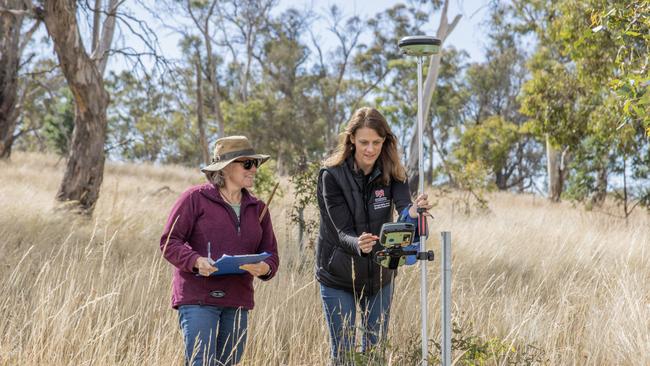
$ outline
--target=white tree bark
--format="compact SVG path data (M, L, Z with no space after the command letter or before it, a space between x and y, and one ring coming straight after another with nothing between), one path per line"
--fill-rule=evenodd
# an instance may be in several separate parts
M103 75L105 71L108 59L108 52L112 44L115 30L116 20L116 12L119 4L118 0L110 0L108 8L107 15L104 20L101 30L101 36L99 40L98 48L94 50L93 54L91 57L97 64L97 68L101 75Z
M223 114L221 108L221 98L219 86L217 79L217 71L216 58L212 50L213 37L210 28L211 23L215 14L219 0L212 0L210 6L205 14L198 15L193 11L191 1L188 0L184 5L194 23L201 33L205 47L206 53L206 61L207 73L211 90L211 94L209 106L211 114L215 118L217 126L218 136L222 138L225 134L225 126ZM207 138L205 143L207 146Z

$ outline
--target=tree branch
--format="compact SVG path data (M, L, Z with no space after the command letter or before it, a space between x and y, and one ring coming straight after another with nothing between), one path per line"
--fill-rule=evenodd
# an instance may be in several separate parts
M25 10L11 9L4 7L0 7L0 16L8 15L11 16L34 16L34 12L31 10Z
M91 52L95 52L99 46L100 25L102 0L95 0L95 3L93 11L93 23L92 34L93 34L91 46Z
M34 23L30 29L24 34L22 41L19 47L18 54L19 59L23 57L22 56L27 45L40 25L42 20L38 19L37 18L34 22Z
M103 75L105 71L108 59L107 52L111 46L113 40L115 29L117 7L122 4L125 0L118 2L118 0L110 0L108 8L108 13L104 21L101 33L101 38L99 41L99 46L91 56L91 59L97 60L99 61L97 67L100 75Z

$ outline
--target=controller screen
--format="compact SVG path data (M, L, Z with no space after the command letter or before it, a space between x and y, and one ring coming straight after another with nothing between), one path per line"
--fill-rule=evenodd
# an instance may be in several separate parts
M411 242L411 236L412 236L411 232L401 232L397 231L399 232L385 233L385 241L384 245L393 247L394 246L408 246Z

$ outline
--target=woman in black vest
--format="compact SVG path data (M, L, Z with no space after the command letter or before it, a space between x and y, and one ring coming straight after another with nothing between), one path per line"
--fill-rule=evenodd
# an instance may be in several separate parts
M356 304L360 304L363 335L361 349L363 353L386 335L393 289L392 283L397 271L380 266L373 261L374 253L382 247L376 243L382 224L392 221L393 208L400 214L399 221L417 223L417 207L430 208L426 194L418 196L414 205L411 202L405 169L400 160L397 148L397 141L382 114L375 109L365 107L356 111L349 122L336 150L324 163L319 175L317 194L320 213L320 226L317 248L316 278L320 283L324 310L329 329L331 345L331 356L335 364L347 364L355 348L354 339Z

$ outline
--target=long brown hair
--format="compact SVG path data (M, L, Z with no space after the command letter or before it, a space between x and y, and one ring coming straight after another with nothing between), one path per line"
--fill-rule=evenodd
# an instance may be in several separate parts
M406 171L400 160L399 154L397 148L397 140L384 117L380 112L373 108L368 107L364 107L355 111L344 131L339 137L339 142L335 151L322 163L327 167L331 167L340 165L344 163L348 157L354 153L354 145L351 139L359 128L367 127L372 129L380 136L384 139L381 152L377 161L382 169L382 175L381 180L384 185L389 185L391 178L402 182L406 181Z

